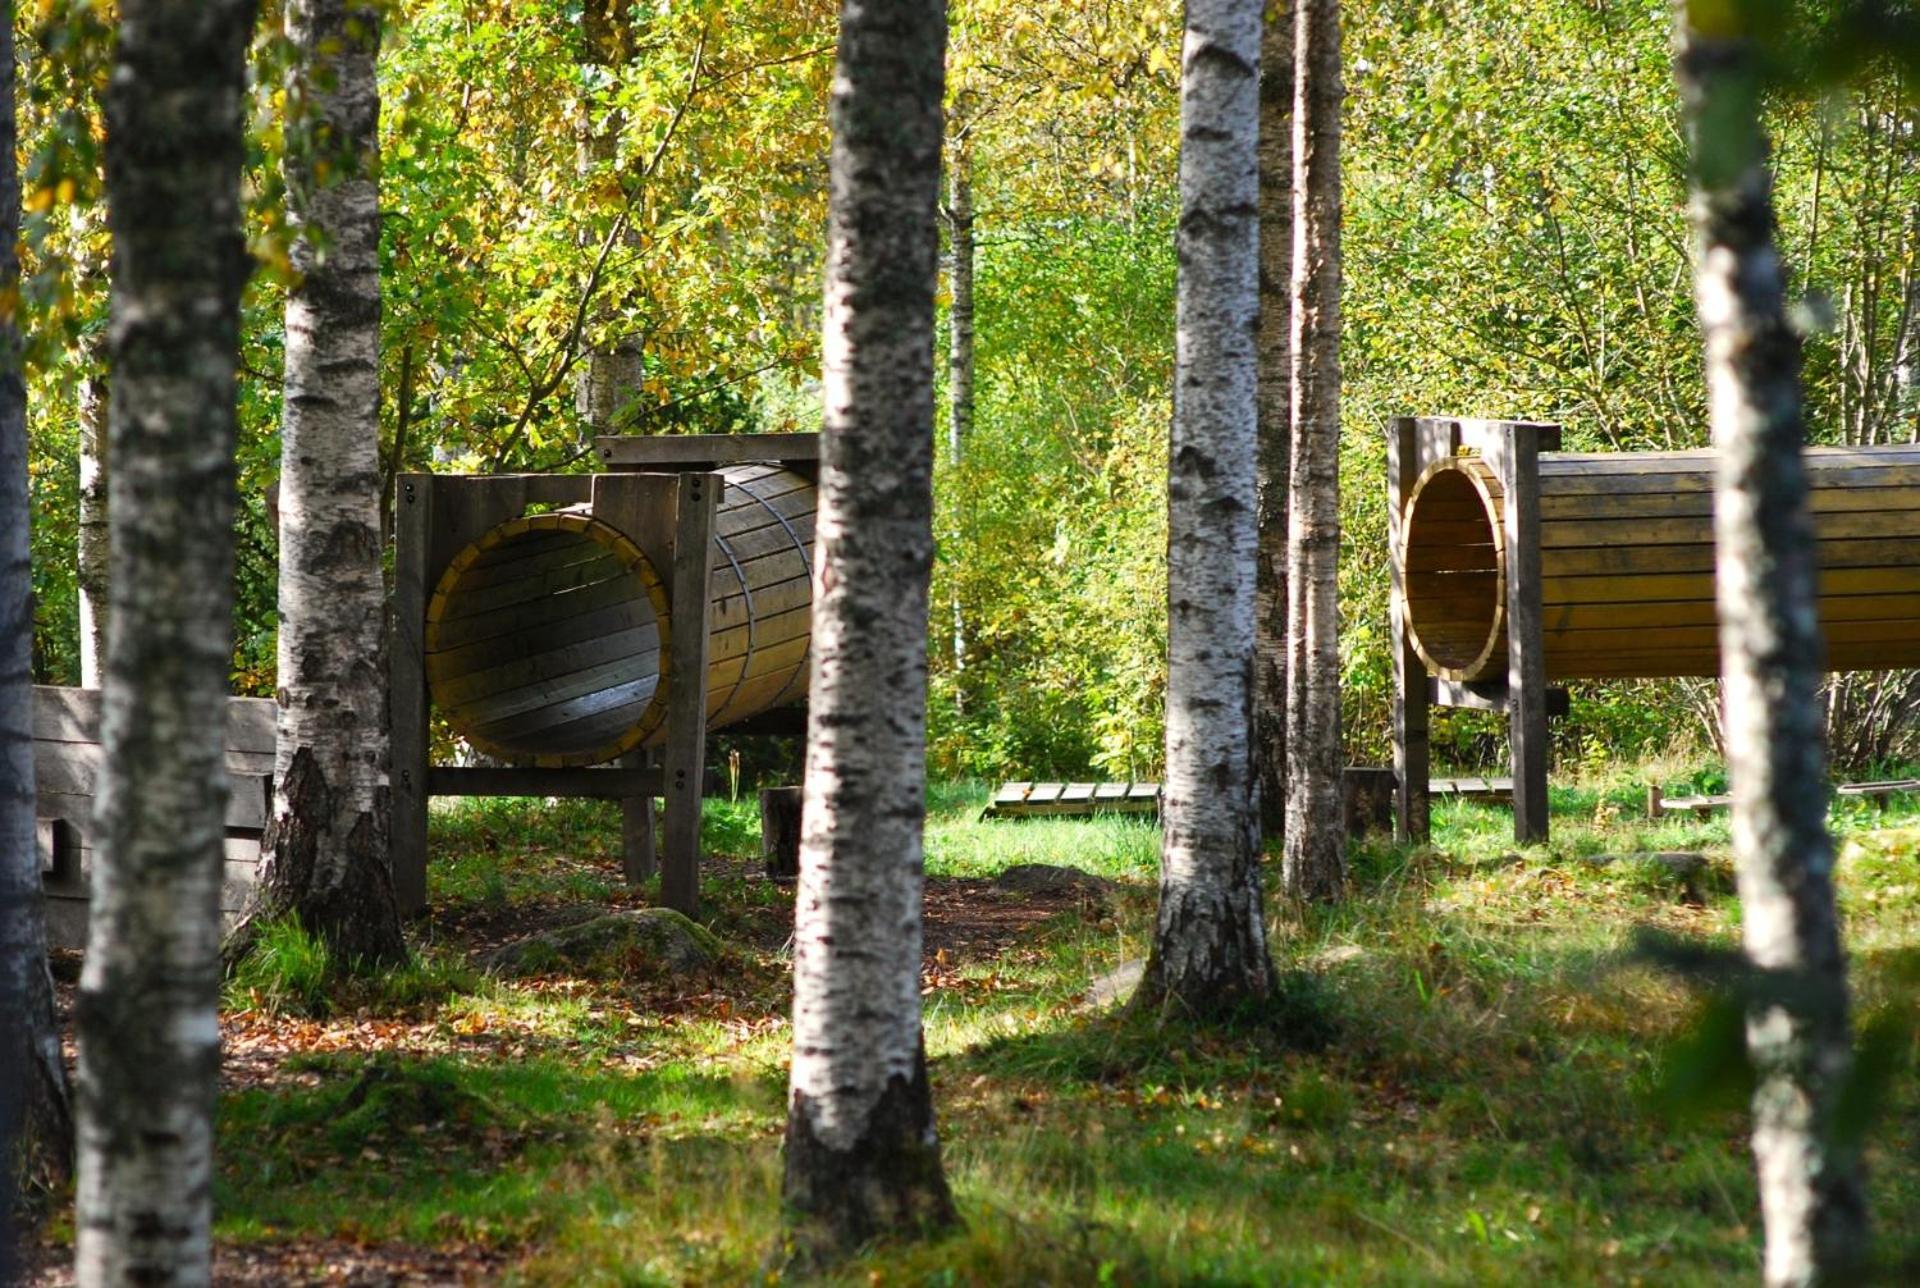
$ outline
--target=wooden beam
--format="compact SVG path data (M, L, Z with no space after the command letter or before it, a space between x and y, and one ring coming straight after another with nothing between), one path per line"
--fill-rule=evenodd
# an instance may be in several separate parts
M544 796L616 799L657 794L663 786L659 769L626 767L614 768L458 767L438 765L426 771L427 794L433 796Z
M620 758L622 769L634 770L645 768L657 785L646 791L621 797L622 823L622 859L623 873L629 887L638 887L657 873L657 861L653 799L663 784L664 776L657 767L648 768L645 753L631 752Z
M390 872L396 901L403 916L418 913L426 907L429 742L427 682L425 668L425 612L431 589L429 564L433 541L434 484L431 474L406 474L399 480L396 511L393 615L389 643L390 781Z
M717 466L767 461L789 464L818 461L820 454L819 435L814 433L775 433L769 434L613 436L596 438L595 445L602 464L613 470L657 471L708 470Z
M1542 435L1540 426L1516 423L1504 425L1501 440L1501 479L1506 495L1504 520L1507 555L1508 709L1512 763L1515 839L1518 844L1545 843L1549 833L1548 782L1549 751L1541 587L1539 455Z
M1405 578L1401 560L1402 530L1405 503L1427 461L1425 457L1451 455L1456 433L1449 427L1424 425L1414 418L1393 418L1388 427L1388 492L1391 587L1390 611L1395 685L1393 706L1394 768L1397 778L1395 831L1398 841L1424 843L1430 837L1430 743L1427 674L1408 633Z
M1506 683L1505 679L1463 683L1436 678L1429 678L1429 700L1432 705L1505 713L1508 708ZM1570 695L1564 687L1554 686L1546 690L1545 698L1548 718L1566 718L1570 712Z
M665 755L665 819L661 898L664 905L692 918L699 912L699 838L706 727L708 636L713 553L712 525L725 480L714 474L691 472L678 479L674 548L669 590L671 639Z

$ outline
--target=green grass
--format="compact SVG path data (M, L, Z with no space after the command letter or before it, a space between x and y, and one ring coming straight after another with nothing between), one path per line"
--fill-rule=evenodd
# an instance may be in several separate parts
M1273 1013L1207 1032L1083 1009L1088 982L1144 950L1153 913L1158 831L1133 819L980 821L981 785L940 786L932 793L926 861L933 879L986 877L1017 862L1071 863L1118 880L1110 910L1055 915L994 958L959 962L926 998L927 1041L949 1174L968 1224L931 1246L875 1249L832 1279L850 1284L1109 1283L1750 1282L1757 1268L1755 1201L1742 1114L1723 1062L1701 1061L1714 1000L1634 953L1644 926L1723 946L1738 941L1724 821L1641 821L1642 782L1628 775L1555 790L1554 845L1515 850L1507 811L1459 801L1437 807L1432 847L1356 846L1354 899L1330 909L1297 909L1270 899L1272 949L1289 987ZM707 887L707 925L733 942L729 972L662 993L605 981L506 982L443 971L440 989L404 1005L389 996L329 1001L336 1047L288 1061L271 1083L223 1100L219 1235L247 1242L321 1235L424 1244L475 1242L502 1250L521 1283L755 1283L775 1235L787 1036L782 889L723 865ZM1882 1253L1896 1282L1920 1265L1920 1089L1911 1074L1920 938L1920 810L1903 801L1885 816L1847 802L1834 810L1859 1012L1887 1071L1868 1145ZM616 815L604 806L487 804L435 812L434 900L453 909L619 899ZM749 805L710 804L704 827L714 849L741 859L757 853ZM408 1015L406 1038L377 1053L352 1038L390 1013ZM1642 853L1703 849L1707 871L1691 885ZM289 966L281 984L296 999L305 975Z

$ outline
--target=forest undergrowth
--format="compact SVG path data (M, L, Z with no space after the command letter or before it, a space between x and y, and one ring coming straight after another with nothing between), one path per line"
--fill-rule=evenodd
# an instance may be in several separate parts
M928 835L926 1036L949 1170L966 1230L932 1246L874 1249L843 1272L847 1284L1751 1281L1760 1245L1734 1011L1704 983L1664 967L1647 942L1733 947L1738 921L1724 819L1644 821L1644 770L1555 789L1553 845L1515 851L1504 808L1464 802L1436 806L1434 845L1413 850L1376 839L1356 846L1354 897L1334 909L1270 908L1282 997L1271 1009L1210 1030L1088 1001L1090 987L1144 953L1153 918L1158 830L1134 819L978 821L983 787L935 786ZM580 973L490 974L486 955L514 939L649 899L622 886L611 808L588 802L462 803L435 813L432 903L411 969L378 979L344 977L296 933L284 930L228 989L217 1208L221 1276L243 1282L758 1283L777 1233L792 891L760 876L752 805L717 800L708 807L705 925L722 944L709 966L677 973L635 956ZM1913 1065L1920 953L1920 799L1833 807L1865 1054L1853 1114L1869 1160L1882 1262L1889 1282L1920 1275L1920 1115ZM1075 866L1107 880L1106 888L1010 893L993 878L1025 862ZM55 1225L49 1260L72 1232Z

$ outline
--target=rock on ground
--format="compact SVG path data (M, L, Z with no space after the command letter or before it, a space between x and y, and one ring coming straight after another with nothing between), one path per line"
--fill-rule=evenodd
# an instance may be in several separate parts
M592 977L627 978L639 975L684 974L709 969L717 963L721 950L720 940L673 909L649 908L612 913L570 926L537 934L504 946L487 955L482 964L491 971L508 976L559 972Z
M995 879L995 888L1004 892L1026 895L1070 895L1092 900L1104 900L1112 890L1114 884L1107 879L1076 868L1052 864L1028 863L1010 866Z
M1088 1009L1103 1009L1114 1004L1125 1002L1137 989L1144 974L1146 963L1145 959L1135 959L1123 963L1111 971L1095 979L1090 986L1086 995L1085 1004Z

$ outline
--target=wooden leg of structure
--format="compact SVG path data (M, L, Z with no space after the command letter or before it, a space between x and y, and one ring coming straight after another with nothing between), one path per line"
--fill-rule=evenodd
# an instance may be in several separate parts
M762 830L762 854L766 875L775 881L790 882L798 878L803 796L803 789L793 786L761 789L760 806Z
M395 527L395 568L394 617L389 645L390 723L390 872L397 905L404 916L418 913L426 907L426 884L429 750L426 679L423 665L425 614L430 587L426 584L433 520L433 489L431 475L406 475L399 481Z
M1516 843L1523 844L1545 843L1549 834L1548 770L1549 750L1541 591L1539 440L1534 426L1506 425L1501 475L1506 494L1504 521L1507 552L1508 702Z
M723 480L714 474L688 473L678 479L674 554L670 590L671 630L665 771L665 816L661 903L690 917L699 915L699 840L706 740L706 686L713 519Z
M1395 835L1401 843L1425 843L1430 837L1430 763L1428 682L1424 664L1413 648L1406 631L1403 575L1397 553L1400 548L1399 529L1405 501L1421 471L1420 426L1411 418L1397 418L1388 427L1388 490L1392 580L1390 613L1394 664L1394 769L1397 777Z
M637 887L656 875L657 867L653 798L649 795L622 798L622 856L624 876L629 887ZM620 759L622 767L641 768L646 762L642 753L630 753Z

